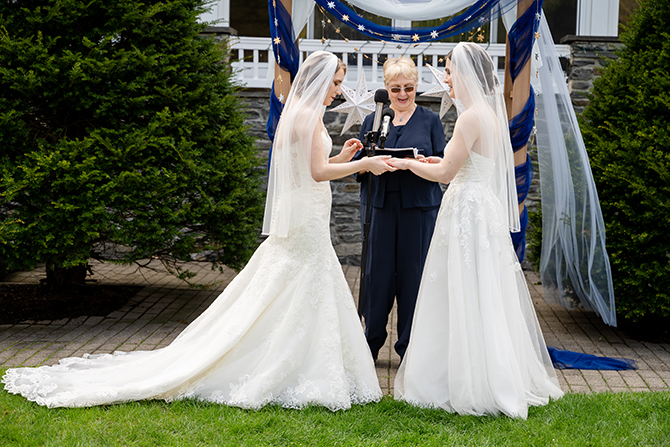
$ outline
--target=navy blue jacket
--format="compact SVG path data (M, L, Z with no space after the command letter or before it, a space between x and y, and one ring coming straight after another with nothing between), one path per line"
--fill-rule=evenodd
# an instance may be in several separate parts
M403 208L425 207L429 208L439 206L442 198L442 191L438 183L428 181L407 170L400 170L395 172L387 172L379 176L372 176L371 205L378 208L384 207L385 194L388 191L400 191ZM405 125L396 127L392 124L385 144L386 148L399 148L416 147L423 156L442 156L446 142L443 126L437 114L417 105L416 109ZM367 181L368 173L354 176L361 183L361 204L367 204ZM374 112L366 117L360 131L359 138L362 142L365 134L372 129ZM364 151L360 152L357 157L364 155Z

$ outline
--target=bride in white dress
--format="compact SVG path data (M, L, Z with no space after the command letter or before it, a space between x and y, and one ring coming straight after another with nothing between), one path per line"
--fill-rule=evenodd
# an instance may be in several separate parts
M408 169L429 180L450 184L443 198L422 277L408 349L395 380L395 397L417 405L442 408L448 411L476 415L504 413L508 416L526 418L529 405L544 405L562 395L538 322L522 271L514 251L509 231L519 231L519 219L512 152L503 97L493 61L482 48L472 43L461 43L456 47L447 63L447 82L459 107L459 114L452 137L444 151L444 158L419 161L394 159L388 162L399 169Z
M293 408L319 404L334 411L378 400L382 397L374 366L348 286L330 240L329 220L331 204L329 180L365 170L378 174L392 169L379 157L348 162L362 145L358 140L348 140L339 155L327 160L333 146L322 122L323 111L339 93L346 67L334 54L320 51L309 56L298 71L277 129L271 162L263 233L269 235L244 268L210 307L192 323L167 347L153 351L120 352L63 359L55 366L9 369L3 379L6 390L48 407L80 407L149 399L171 400L190 398L253 409L272 404Z

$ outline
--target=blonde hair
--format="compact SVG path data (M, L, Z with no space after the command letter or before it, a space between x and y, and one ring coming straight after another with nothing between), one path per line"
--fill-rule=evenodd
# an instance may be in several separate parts
M418 71L415 64L411 58L404 56L395 58L391 58L386 61L383 66L383 72L384 84L387 85L394 80L402 73L406 78L411 79L414 83L418 83Z
M347 66L342 60L338 58L337 61L337 66L335 71L335 75L340 69L343 69L345 75L347 72Z

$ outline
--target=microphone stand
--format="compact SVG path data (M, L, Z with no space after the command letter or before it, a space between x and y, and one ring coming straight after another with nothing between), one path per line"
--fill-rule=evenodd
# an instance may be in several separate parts
M366 277L367 254L369 241L368 240L371 221L371 203L372 173L367 172L367 196L365 218L363 226L362 244L361 262L359 288L358 309L358 316L362 317L364 305L364 298ZM376 148L383 149L386 138L381 139L379 147L374 141L380 140L379 135L380 131L368 131L364 137L364 144L367 157L374 157Z

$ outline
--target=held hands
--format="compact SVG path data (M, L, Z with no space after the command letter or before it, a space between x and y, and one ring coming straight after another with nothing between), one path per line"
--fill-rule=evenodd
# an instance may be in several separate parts
M395 170L399 169L404 170L409 169L411 163L415 161L411 159L391 158L388 159L384 161Z
M375 175L380 175L386 172L392 172L396 170L396 168L388 163L392 156L383 156L365 157L364 159L367 166L367 171L371 172Z

